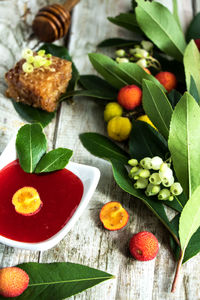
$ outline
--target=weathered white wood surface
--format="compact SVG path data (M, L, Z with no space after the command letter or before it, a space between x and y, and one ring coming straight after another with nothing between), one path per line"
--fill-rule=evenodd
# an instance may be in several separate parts
M192 259L189 263L184 265L178 288L175 295L170 294L170 286L174 275L175 263L169 249L168 242L168 234L161 224L141 202L134 199L117 187L113 179L110 165L103 161L92 156L82 147L78 137L79 133L87 131L93 131L105 133L105 125L103 121L103 108L94 102L79 98L74 101L74 106L63 103L55 119L46 129L50 147L66 146L74 150L73 161L88 164L98 167L101 172L101 179L97 189L89 205L82 216L71 231L67 235L57 246L50 250L42 253L16 249L0 244L0 267L13 265L23 262L34 261L42 262L67 261L80 263L107 271L116 276L116 278L91 289L70 299L99 300L165 300L169 299L188 300L200 300L200 286L199 282L200 270L200 254ZM11 67L19 56L22 48L27 45L33 48L37 45L38 41L29 39L31 33L30 26L33 17L39 8L55 1L37 0L9 0L0 2L0 118L0 153L11 137L23 123L13 108L12 103L3 96L5 91L4 74L7 69ZM87 57L87 53L97 51L96 45L102 40L109 37L128 35L124 31L113 25L106 20L107 15L113 16L120 12L128 10L130 6L130 0L84 0L74 9L69 50L81 74L94 72ZM141 263L134 260L129 256L128 245L130 237L135 233L142 230L147 230L153 232L159 240L160 250L155 260ZM98 218L99 211L103 204L112 200L122 202L125 208L129 211L130 217L129 224L124 230L117 232L110 232L103 229ZM199 1L195 4L188 0L179 1L181 19L184 24L188 23L192 16L194 8L200 10ZM169 6L171 1L167 0L159 2Z

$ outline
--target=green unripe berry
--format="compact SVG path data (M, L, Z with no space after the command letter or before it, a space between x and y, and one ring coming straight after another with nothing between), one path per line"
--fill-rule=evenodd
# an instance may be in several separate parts
M149 157L147 157L143 159L140 161L141 166L146 169L151 169L152 165L151 162L151 158Z
M24 49L22 52L22 58L26 59L27 57L32 56L33 56L33 51L32 50L27 48L28 49Z
M158 157L160 156L157 156L153 157L151 161L153 171L154 170L159 170L163 162L162 158Z
M136 53L137 49L129 49L129 53L132 55L134 55Z
M168 201L173 201L174 200L174 196L172 194L168 199Z
M45 50L40 50L36 53L40 56L44 56L45 54Z
M139 172L139 176L142 178L149 178L150 174L150 171L147 169L143 169Z
M146 68L147 67L147 63L145 58L143 58L139 59L136 63L138 65L142 68Z
M127 54L126 53L124 49L118 49L118 51L117 49L115 53L117 57L123 57Z
M166 187L170 187L174 182L174 177L173 176L168 179L163 178L165 179L162 179L162 184Z
M147 51L148 51L152 50L153 46L153 43L149 42L151 41L146 41L144 39L141 43L141 45L143 48L144 49Z
M138 163L137 159L130 159L128 162L129 165L133 166L133 167L138 165Z
M139 178L139 173L142 169L136 166L132 168L129 173L129 177L130 177L134 179L135 178L133 177L138 175L138 178L136 180Z
M144 178L140 178L135 182L134 187L137 189L145 189L146 188L148 184L148 180Z
M129 61L129 59L127 58L123 58L117 57L116 60L116 62L121 63L128 63Z
M160 187L158 184L157 186L150 183L149 183L145 192L145 193L148 197L150 196L154 196L159 193L160 189Z
M162 181L163 182L171 181L172 177L173 179L173 174L172 170L168 167L163 171L159 171L159 174Z
M181 184L178 182L176 182L172 184L170 188L170 190L172 194L173 195L177 196L181 194L183 191Z
M133 178L135 180L137 180L141 177L139 175L135 175Z
M158 195L158 199L161 200L168 200L168 199L171 195L170 190L166 189L162 189L159 193Z
M153 173L150 177L149 179L150 183L155 184L153 185L157 185L161 184L161 179L159 173Z

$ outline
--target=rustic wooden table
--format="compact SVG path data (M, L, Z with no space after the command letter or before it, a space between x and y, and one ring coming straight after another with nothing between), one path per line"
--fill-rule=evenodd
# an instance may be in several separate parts
M52 123L45 129L48 139L50 148L59 147L68 147L74 150L73 161L91 165L98 167L101 172L101 178L97 190L84 213L74 227L58 245L49 251L41 252L34 252L12 248L0 243L0 267L11 266L24 262L45 262L66 261L84 264L114 274L116 278L91 289L70 299L113 300L153 300L182 299L195 300L200 299L200 286L199 282L200 268L200 254L184 265L178 288L175 295L170 294L170 286L174 275L175 263L168 245L168 234L161 224L141 202L131 197L120 189L114 182L110 165L104 161L91 156L82 146L78 136L80 132L95 131L101 133L105 133L103 118L103 108L94 102L79 98L74 100L74 106L63 103ZM30 38L31 32L30 25L34 16L40 7L55 2L51 0L0 0L0 119L0 152L2 152L8 142L23 122L15 111L10 100L4 97L5 87L4 74L15 62L19 57L22 49L26 46L33 48L38 46L38 41ZM94 73L86 53L98 51L96 45L102 40L109 37L119 36L124 37L127 33L107 21L106 16L114 16L120 12L127 11L130 7L130 0L82 0L73 11L71 31L68 48L81 74ZM159 238L160 250L155 260L143 263L135 261L130 257L128 249L128 242L132 234L142 230L152 231ZM103 229L98 216L99 211L103 204L112 200L122 202L125 208L129 211L130 217L129 225L123 230L118 232L110 232ZM200 1L179 0L181 21L184 26L189 22L194 13L200 10ZM160 1L170 8L171 0L160 0Z

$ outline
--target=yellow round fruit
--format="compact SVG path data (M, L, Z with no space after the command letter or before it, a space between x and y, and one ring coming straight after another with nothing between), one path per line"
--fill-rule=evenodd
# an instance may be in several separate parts
M129 136L131 131L132 125L129 119L125 117L118 116L113 118L108 122L107 128L108 136L114 140L117 141L122 141L126 140Z
M157 130L157 129L151 121L147 115L143 115L139 117L138 116L137 120L145 122L152 126L153 128Z
M107 104L104 111L104 120L107 122L113 118L117 116L121 116L123 112L123 110L121 106L116 102L111 102Z

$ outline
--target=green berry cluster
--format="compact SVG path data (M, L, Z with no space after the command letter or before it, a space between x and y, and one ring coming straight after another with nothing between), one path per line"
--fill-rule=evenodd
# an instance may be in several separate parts
M144 68L153 67L157 69L160 69L160 64L156 59L152 57L153 53L153 44L152 42L143 40L140 44L134 46L134 48L130 48L126 50L124 49L119 49L115 52L116 58L117 63L122 63L133 62L137 64L141 67Z
M23 63L22 68L25 73L31 73L36 68L44 67L48 67L52 64L51 57L53 55L49 54L45 54L45 50L39 50L35 55L31 49L24 49L22 53L22 58L23 58L27 61Z
M137 159L130 159L128 162L132 168L129 173L129 177L134 180L134 187L137 189L145 189L145 193L148 197L157 195L158 200L166 200L173 201L174 197L180 195L183 190L179 182L174 182L174 178L172 169L170 167L170 163L163 162L162 158L156 156L152 158L148 157L143 158L139 163Z

